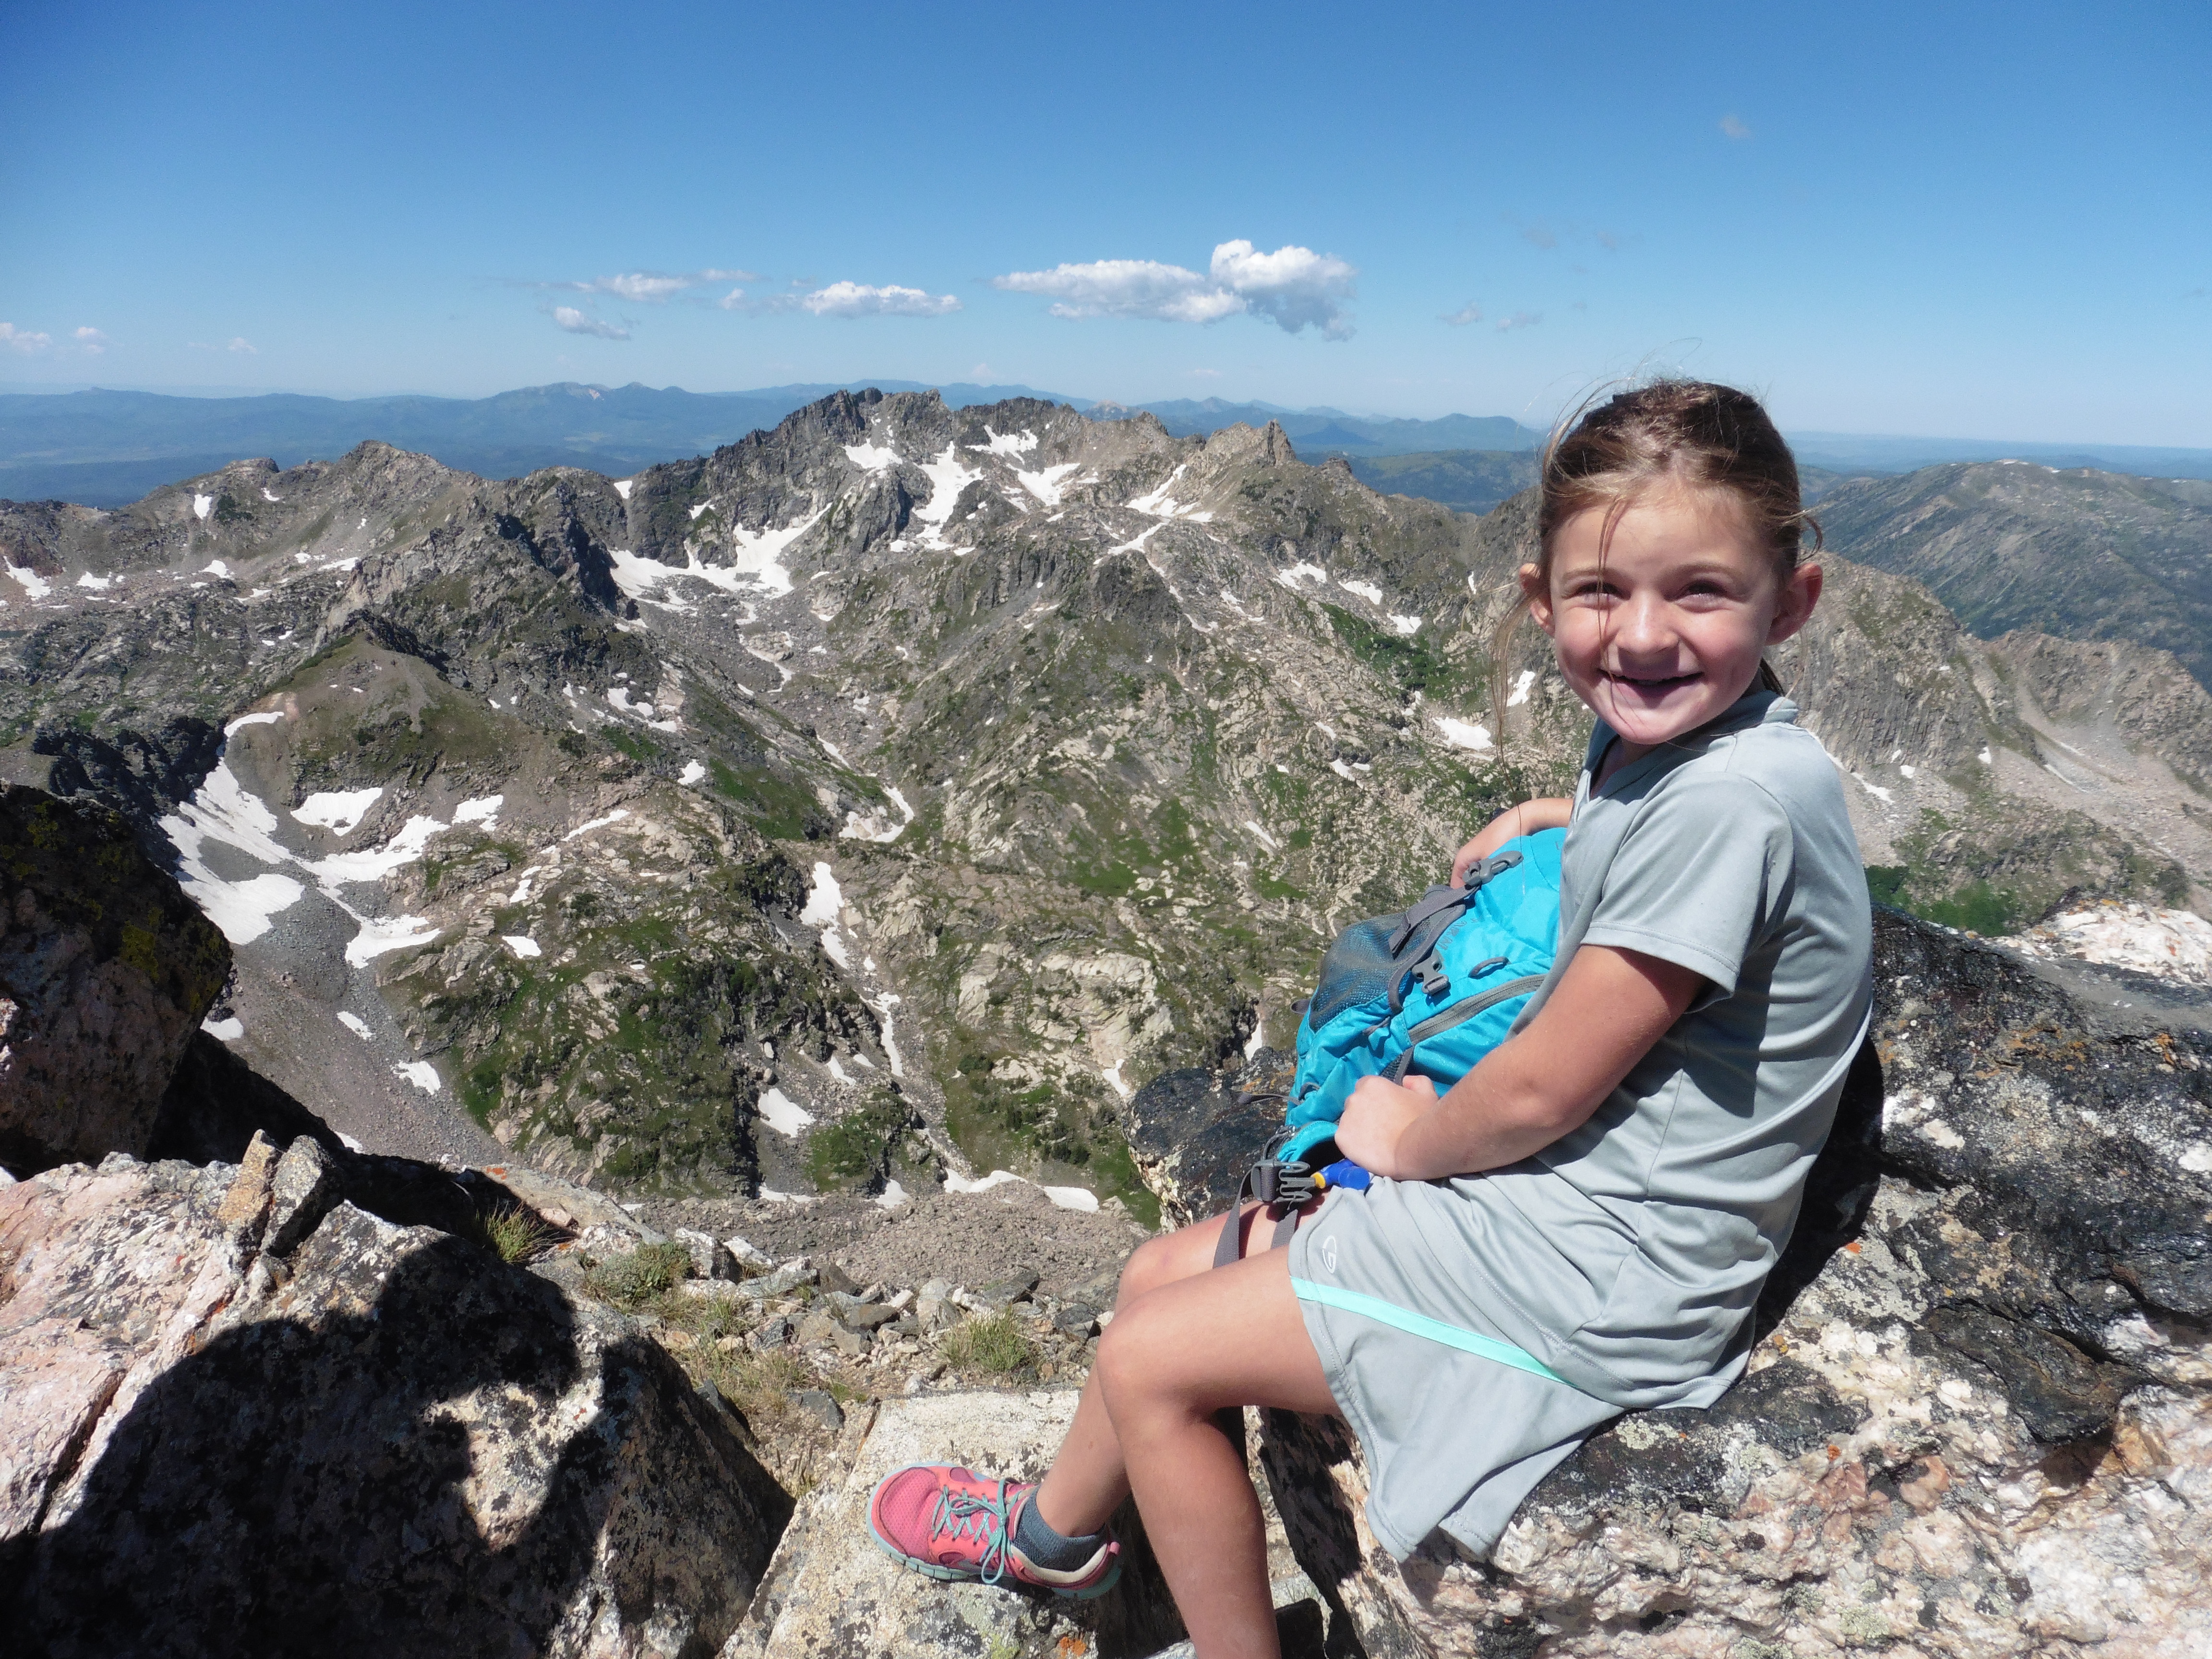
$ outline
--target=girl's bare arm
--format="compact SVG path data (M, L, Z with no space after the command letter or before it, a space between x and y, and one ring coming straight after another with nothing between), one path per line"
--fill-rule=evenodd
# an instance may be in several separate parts
M1565 797L1535 798L1505 810L1460 848L1454 860L1449 884L1455 887L1462 886L1467 870L1478 860L1487 857L1507 840L1542 830L1567 827L1573 803Z
M1692 970L1640 952L1588 945L1581 948L1536 1018L1526 1030L1501 1045L1440 1098L1429 1080L1415 1077L1403 1088L1375 1076L1362 1080L1346 1103L1335 1139L1343 1154L1372 1172L1399 1179L1424 1180L1502 1167L1534 1152L1581 1126L1686 1008L1705 981Z

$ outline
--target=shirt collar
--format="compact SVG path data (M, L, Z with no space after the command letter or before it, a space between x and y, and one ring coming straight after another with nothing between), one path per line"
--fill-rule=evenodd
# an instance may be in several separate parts
M1756 684L1713 720L1622 769L1624 773L1639 769L1647 762L1669 755L1682 758L1703 751L1712 740L1762 724L1794 724L1799 713L1798 706L1788 696ZM1593 774L1605 752L1618 734L1601 716L1595 719L1583 769L1586 774Z

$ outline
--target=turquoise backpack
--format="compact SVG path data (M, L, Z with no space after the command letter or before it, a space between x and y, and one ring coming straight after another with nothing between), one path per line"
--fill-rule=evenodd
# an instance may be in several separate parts
M1328 1185L1365 1187L1367 1172L1342 1159L1316 1169L1316 1149L1332 1146L1334 1126L1359 1079L1378 1074L1397 1083L1415 1066L1443 1091L1456 1082L1504 1040L1530 994L1540 986L1555 957L1559 916L1563 830L1551 830L1511 840L1468 873L1465 888L1433 887L1407 911L1356 923L1341 933L1323 959L1317 988L1305 1007L1296 1040L1297 1068L1286 1097L1286 1137L1243 1178L1237 1203L1249 1193L1278 1214L1278 1243L1285 1242L1294 1222L1289 1212ZM1238 1237L1232 1221L1224 1227L1217 1261L1235 1260Z

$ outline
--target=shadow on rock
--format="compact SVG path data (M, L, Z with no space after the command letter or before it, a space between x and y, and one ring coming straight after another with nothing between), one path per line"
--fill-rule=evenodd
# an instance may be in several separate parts
M628 1376L651 1363L636 1343L605 1349L595 1389L580 1363L570 1310L553 1288L522 1273L488 1273L482 1254L450 1238L416 1250L346 1288L374 1294L319 1321L271 1318L227 1330L149 1385L112 1435L66 1519L42 1532L9 1620L12 1637L46 1654L531 1654L545 1649L591 1571L623 1450L601 1407L641 1389ZM334 1224L300 1252L330 1247Z

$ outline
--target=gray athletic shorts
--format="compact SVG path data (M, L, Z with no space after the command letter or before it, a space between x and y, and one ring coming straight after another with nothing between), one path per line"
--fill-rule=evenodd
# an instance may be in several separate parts
M1363 1192L1339 1189L1300 1225L1288 1246L1293 1286L1333 1395L1363 1448L1369 1479L1368 1521L1378 1541L1401 1560L1440 1526L1478 1556L1487 1557L1527 1494L1589 1435L1620 1414L1620 1407L1574 1389L1503 1337L1473 1293L1476 1286L1442 1272L1432 1255L1390 1248L1372 1226ZM1438 1203L1458 1202L1449 1188L1430 1188Z

